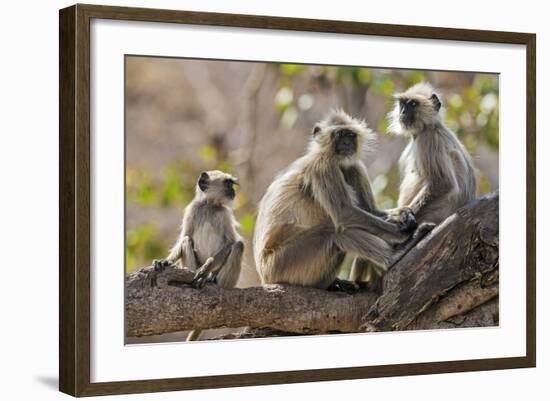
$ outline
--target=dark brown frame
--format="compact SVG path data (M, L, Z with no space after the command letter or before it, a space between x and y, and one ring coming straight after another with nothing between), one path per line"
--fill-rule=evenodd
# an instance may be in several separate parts
M60 132L59 220L60 225L59 350L59 387L61 391L74 396L83 396L228 387L382 377L532 367L536 366L536 268L535 264L536 232L536 34L503 32L321 20L167 10L87 5L79 4L60 10L59 18L60 72L60 102L59 106ZM92 18L221 26L400 37L517 44L526 46L527 86L527 248L526 271L527 293L526 356L520 357L325 369L182 378L90 383L90 102L90 22Z

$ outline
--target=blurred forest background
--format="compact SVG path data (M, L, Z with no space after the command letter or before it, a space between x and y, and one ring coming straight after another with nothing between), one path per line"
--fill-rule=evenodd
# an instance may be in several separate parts
M441 92L446 110L446 123L455 131L470 153L478 170L480 195L498 188L499 172L498 152L499 142L499 88L497 75L488 74L347 67L176 59L126 56L126 272L151 264L152 259L165 257L178 235L183 209L193 197L196 180L201 171L217 169L232 173L240 178L235 212L247 241L245 263L239 286L255 285L259 283L255 272L250 243L255 221L256 205L275 176L292 161L303 154L313 125L332 108L338 107L357 117L364 118L378 133L377 146L364 160L367 165L378 204L382 208L395 207L399 185L398 159L408 140L388 133L386 116L392 106L391 95L421 81L428 81ZM348 276L345 268L342 275Z

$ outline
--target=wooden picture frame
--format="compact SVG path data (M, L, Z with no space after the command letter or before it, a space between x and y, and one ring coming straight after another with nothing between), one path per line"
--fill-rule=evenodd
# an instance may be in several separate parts
M60 225L59 350L60 359L59 387L62 392L75 396L83 396L228 387L351 379L534 367L536 362L535 252L536 248L536 137L536 38L535 34L336 21L229 14L85 5L76 5L60 10L59 18L60 34L60 104L60 164L59 221ZM358 367L337 368L181 378L92 383L90 379L91 345L90 322L90 174L90 21L95 18L117 20L193 24L215 26L382 36L408 38L517 44L526 46L527 91L526 96L527 167L526 286L526 357L517 357Z

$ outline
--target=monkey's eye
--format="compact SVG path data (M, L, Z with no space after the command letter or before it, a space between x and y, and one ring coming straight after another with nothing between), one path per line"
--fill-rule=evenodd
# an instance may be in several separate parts
M417 107L418 103L416 100L411 100L409 104L410 104L410 106L414 108L415 107Z
M235 183L236 182L231 179L225 179L224 181L224 185L229 188L231 188Z

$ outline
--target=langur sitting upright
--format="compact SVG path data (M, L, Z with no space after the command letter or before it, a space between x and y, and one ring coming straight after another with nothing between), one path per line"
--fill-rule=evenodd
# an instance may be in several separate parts
M336 279L346 253L359 256L372 262L384 270L390 267L430 229L431 225L424 225L412 239L409 233L416 224L412 215L407 212L393 221L387 221L385 213L376 209L365 165L360 158L361 153L368 145L374 134L364 122L351 117L341 111L336 111L313 127L310 145L305 155L292 163L270 186L260 202L254 237L254 255L257 269L264 284L284 283L325 289L330 287L345 289L344 281Z
M397 134L410 136L410 142L402 153L399 162L401 174L401 182L397 208L389 211L389 215L399 215L409 212L413 213L418 223L427 222L438 224L467 203L475 198L477 186L475 172L471 158L456 136L443 122L440 97L428 83L420 83L401 93L394 95L395 105L389 116L391 120L390 130ZM379 269L371 270L365 266L354 266L351 277L352 281L361 281L378 276L384 273Z
M392 116L391 129L398 134L408 135L411 139L401 156L399 163L402 177L398 202L398 209L407 208L412 211L418 221L428 221L438 224L468 202L475 198L477 186L474 166L468 153L457 137L444 123L442 118L440 97L429 84L422 83L409 88L406 92L395 95L396 104Z
M176 243L172 248L167 258L161 261L154 261L155 270L161 270L167 266L176 263L196 271L193 283L195 287L201 287L208 282L213 282L224 288L231 288L236 285L241 271L241 263L244 247L242 239L238 232L238 224L231 209L236 194L234 187L237 178L220 171L202 172L197 183L196 194L191 203L185 208L180 235ZM194 330L188 335L188 340L193 340L199 337L200 331Z

